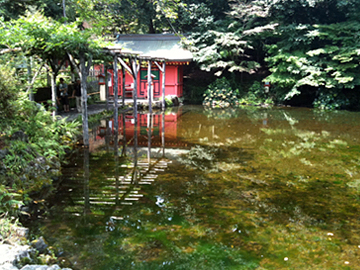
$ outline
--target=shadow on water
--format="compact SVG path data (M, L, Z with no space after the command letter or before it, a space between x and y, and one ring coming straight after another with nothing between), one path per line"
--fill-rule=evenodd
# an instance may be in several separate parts
M102 120L100 126L92 130L90 150L81 149L64 170L62 183L50 204L49 214L32 226L33 232L42 234L70 264L75 269L309 269L309 265L314 269L360 269L358 256L360 244L359 206L360 202L359 114L346 112L322 114L312 110L295 108L249 108L221 110L205 110L201 107L185 106L176 111L156 114L119 115L118 119Z

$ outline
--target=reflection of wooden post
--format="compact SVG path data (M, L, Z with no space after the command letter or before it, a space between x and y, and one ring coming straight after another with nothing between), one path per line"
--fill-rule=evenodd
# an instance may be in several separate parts
M133 183L137 183L137 165L138 159L137 155L138 137L137 126L138 128L138 114L135 114L134 117L135 122L134 129L134 162L133 175L132 179Z
M107 153L109 151L110 139L110 129L109 122L110 121L106 120L106 132L105 139L106 149Z
M148 121L147 125L148 129L148 167L150 170L151 160L151 144L152 128L152 114L150 114L152 113L148 114Z
M126 126L125 117L125 113L123 113L122 116L122 131L123 147L121 157L126 156Z
M119 158L118 157L118 129L115 130L114 148L114 152L115 170L115 174L116 198L116 203L118 202L119 192L119 177L118 162Z
M118 131L118 126L119 128L118 121L118 75L117 58L115 53L113 65L114 69L114 88L113 86L114 92L114 129L117 134Z
M163 157L165 157L165 110L163 110L162 115L162 139L163 153Z
M90 206L89 189L89 174L90 176L89 169L89 150L88 148L84 148L83 152L84 154L84 216L85 216L91 212Z

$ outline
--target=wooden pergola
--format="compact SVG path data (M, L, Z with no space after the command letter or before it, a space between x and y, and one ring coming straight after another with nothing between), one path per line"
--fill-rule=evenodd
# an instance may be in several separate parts
M119 127L118 118L118 64L119 62L121 66L123 79L122 80L122 91L123 89L122 101L123 107L125 104L125 70L127 70L133 78L134 82L133 97L133 113L135 117L135 128L137 125L137 85L138 75L140 68L142 62L147 62L148 68L148 72L147 76L148 80L148 86L147 90L149 94L148 95L149 111L151 115L152 111L152 88L151 90L152 81L151 70L152 62L157 66L162 73L163 77L162 90L162 109L166 108L165 107L165 76L166 58L155 58L145 55L141 55L141 52L126 51L118 47L107 47L103 49L105 53L113 57L114 83L114 127L117 131ZM108 103L108 87L107 78L108 74L105 68L105 84L106 98Z
M117 109L118 103L118 63L120 63L122 70L122 88L124 94L125 86L125 69L131 75L134 81L133 97L134 107L134 114L137 114L137 86L138 74L142 63L146 62L148 69L147 75L148 83L147 87L149 108L150 113L152 113L152 107L153 95L151 87L152 83L152 77L151 70L152 64L155 64L162 73L163 80L162 81L162 108L165 109L165 72L167 59L165 58L153 57L142 54L142 52L130 51L125 50L115 46L104 48L105 53L111 55L113 58L114 82L114 99L115 109ZM123 93L122 98L122 104L125 105L125 96ZM108 93L108 88L107 83L105 85L106 89L106 93ZM107 71L105 71L105 76L107 76ZM108 100L108 94L107 97Z

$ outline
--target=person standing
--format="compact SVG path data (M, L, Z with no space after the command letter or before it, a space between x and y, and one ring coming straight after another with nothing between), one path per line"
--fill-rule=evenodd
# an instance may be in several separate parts
M68 91L68 87L63 78L60 78L59 91L61 99L62 104L65 112L69 112L69 108Z
M81 85L79 77L78 79L77 77L76 81L72 95L73 98L75 95L76 100L76 104L77 112L81 112L82 111L81 104Z

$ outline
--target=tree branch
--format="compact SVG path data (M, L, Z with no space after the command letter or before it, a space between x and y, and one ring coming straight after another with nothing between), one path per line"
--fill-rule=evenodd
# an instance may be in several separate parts
M28 94L31 89L33 85L34 84L37 77L41 70L45 64L43 63L42 62L40 67L34 75L30 83L27 88L27 91L26 91Z

